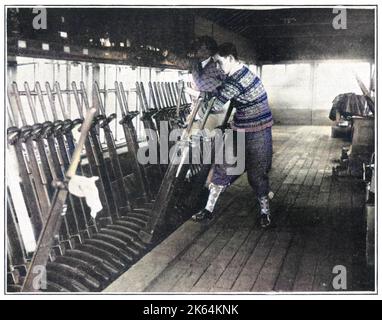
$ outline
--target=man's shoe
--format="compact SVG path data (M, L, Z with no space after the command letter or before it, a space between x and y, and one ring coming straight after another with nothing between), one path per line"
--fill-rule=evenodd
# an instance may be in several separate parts
M260 224L262 228L266 228L270 226L271 224L271 219L270 214L261 214L260 220Z
M260 218L260 224L262 228L266 228L270 226L271 222L270 211L269 200L268 196L264 196L260 198L259 199L260 207L261 211Z
M204 209L200 211L192 216L192 220L199 222L199 221L210 220L213 218L213 213L206 209Z

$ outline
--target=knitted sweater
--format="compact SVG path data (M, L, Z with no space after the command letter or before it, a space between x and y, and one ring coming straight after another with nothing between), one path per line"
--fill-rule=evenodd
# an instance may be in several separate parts
M271 111L268 104L267 94L260 79L245 66L226 78L222 86L218 89L218 93L211 112L219 113L222 110L225 103L230 100L233 105L236 109L231 126L235 130L242 130L248 132L253 132L260 131L273 125L273 120Z

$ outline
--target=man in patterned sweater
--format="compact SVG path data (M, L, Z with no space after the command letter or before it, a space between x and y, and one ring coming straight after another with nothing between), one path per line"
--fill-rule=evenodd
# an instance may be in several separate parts
M213 112L219 112L223 107L226 102L230 100L233 105L236 109L231 127L235 131L241 131L245 132L245 156L245 168L247 172L249 182L255 193L259 201L261 209L260 222L262 227L267 227L271 224L268 193L270 193L268 173L271 167L272 157L272 135L271 128L273 124L272 115L268 103L267 94L260 79L238 60L236 48L233 44L227 43L220 45L214 58L218 63L224 73L227 77L220 88L218 88L215 101L213 107ZM199 221L212 218L215 204L220 194L223 190L237 179L240 175L231 175L227 174L228 163L222 164L215 164L213 168L213 176L209 187L210 193L206 208L192 216L195 221Z

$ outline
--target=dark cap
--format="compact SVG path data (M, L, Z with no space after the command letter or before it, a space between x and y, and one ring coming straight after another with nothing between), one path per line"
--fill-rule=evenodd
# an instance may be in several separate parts
M217 49L218 47L216 42L212 37L208 36L201 36L197 38L196 38L194 42L192 44L192 48L194 51L198 51L201 47L205 46L208 51L210 51L210 54L213 55L217 52Z

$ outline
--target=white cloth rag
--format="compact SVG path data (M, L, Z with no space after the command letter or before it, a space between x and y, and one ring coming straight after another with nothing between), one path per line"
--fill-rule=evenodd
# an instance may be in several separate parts
M90 178L82 176L74 175L70 180L68 184L68 189L70 193L78 197L85 197L86 203L90 207L91 211L91 216L95 219L98 212L102 210L103 208L99 197L99 193L97 187L95 183L100 177L90 177Z

